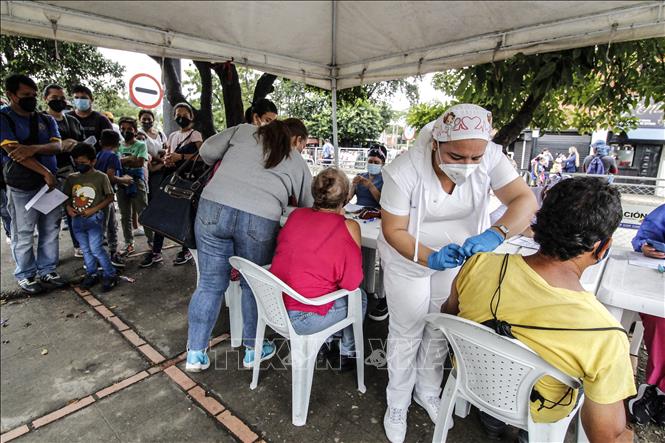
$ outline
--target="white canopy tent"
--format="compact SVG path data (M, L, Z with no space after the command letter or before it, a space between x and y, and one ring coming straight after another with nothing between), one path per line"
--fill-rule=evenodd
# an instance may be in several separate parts
M337 149L336 90L363 84L505 59L519 52L530 54L605 43L665 36L665 1L473 1L445 2L423 1L189 1L135 2L98 1L27 1L1 0L0 5L1 33L65 40L161 56L220 62L233 59L236 63L331 90L333 95L333 143Z

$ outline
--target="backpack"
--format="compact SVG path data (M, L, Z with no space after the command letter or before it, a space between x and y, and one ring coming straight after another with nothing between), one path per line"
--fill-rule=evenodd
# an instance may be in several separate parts
M601 156L595 156L588 165L586 173L588 174L601 175L605 175L606 173L604 164L603 164Z

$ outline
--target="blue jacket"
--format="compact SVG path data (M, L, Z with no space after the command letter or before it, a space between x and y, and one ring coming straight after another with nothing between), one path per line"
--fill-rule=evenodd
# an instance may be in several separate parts
M642 222L640 227L636 235L632 240L632 244L635 251L640 252L643 245L646 241L648 239L660 242L665 242L665 204L658 207L648 214Z

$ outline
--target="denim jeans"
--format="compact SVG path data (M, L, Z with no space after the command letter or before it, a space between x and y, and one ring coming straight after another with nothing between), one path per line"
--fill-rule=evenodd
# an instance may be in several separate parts
M26 191L7 186L9 205L8 206L11 222L12 255L16 263L16 268L14 274L17 280L37 276L42 276L55 271L59 261L59 233L62 212L59 206L46 215L34 209L25 210L25 206L39 190ZM35 258L33 249L35 228L37 229L38 239L37 257Z
M126 244L133 244L134 242L132 219L132 213L136 213L140 215L147 205L147 188L144 179L136 179L136 194L129 198L125 192L125 188L119 188L116 195L121 216L121 222L124 240ZM146 231L146 237L152 242L152 237L150 233Z
M109 255L103 246L104 218L104 211L99 211L89 217L77 216L72 219L72 225L74 233L80 245L82 252L87 274L94 275L97 273L98 263L102 267L104 277L111 277L116 275L115 269L111 263Z
M7 237L11 239L11 219L8 208L8 203L7 190L3 188L0 188L0 216L5 233ZM0 170L0 174L2 173Z
M65 218L66 223L72 243L74 248L79 248L79 244L73 232L72 225L72 220L66 210L65 205L63 205L62 210L63 218ZM64 192L63 187L66 178L58 178L59 189Z
M336 300L331 308L326 315L321 315L311 312L293 310L288 312L293 328L296 333L304 335L312 334L321 331L346 318L348 307L348 295ZM353 330L353 326L350 325L342 330L342 337L340 349L340 354L346 356L354 356L355 348ZM364 320L367 304L367 296L365 292L361 290L362 304L362 316ZM358 296L356 293L349 296Z
M113 201L108 207L104 209L104 213L103 230L104 236L108 243L108 248L111 255L117 252L118 242L118 226L117 222L116 213L115 203Z
M228 259L235 255L249 260L259 265L265 265L271 262L274 252L279 225L279 221L274 221L201 198L199 204L195 224L195 230L199 269L199 282L189 304L188 350L202 350L208 347L208 343L219 314L224 294L229 284L231 267ZM257 308L255 299L246 281L243 277L241 281L242 297L243 332L243 344L248 347L254 347L257 321Z

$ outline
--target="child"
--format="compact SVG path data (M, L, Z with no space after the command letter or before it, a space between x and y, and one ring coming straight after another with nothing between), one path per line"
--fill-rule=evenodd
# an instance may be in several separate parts
M97 273L98 263L103 268L102 291L107 292L117 285L118 279L116 271L111 263L109 255L103 247L103 235L104 209L112 203L114 196L113 188L107 175L94 169L96 158L95 148L89 144L78 143L71 152L78 172L67 177L63 186L63 192L70 198L66 203L66 211L72 218L72 228L82 250L87 274L81 285L83 289L88 289L100 281Z
M126 186L131 185L133 181L132 177L128 175L123 175L122 167L117 152L120 142L120 135L114 130L107 129L102 131L99 142L100 148L96 158L95 169L107 175L115 192L117 189L117 185ZM104 212L105 218L104 217L103 231L108 241L111 263L116 267L125 267L125 261L117 251L118 242L117 223L115 204L112 202Z

